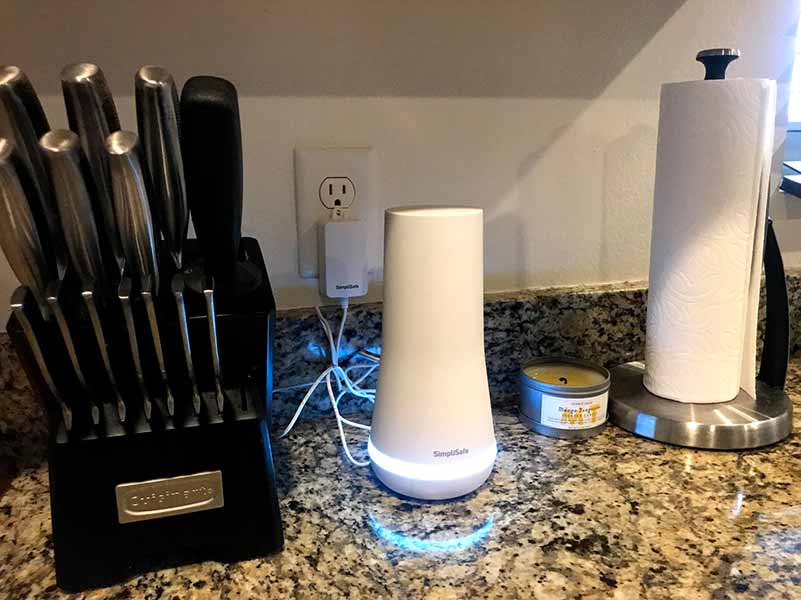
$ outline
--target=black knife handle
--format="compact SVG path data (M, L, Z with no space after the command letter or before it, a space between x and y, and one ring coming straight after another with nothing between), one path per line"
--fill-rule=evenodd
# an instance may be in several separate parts
M180 134L188 201L195 230L208 273L224 284L236 277L236 265L241 237L243 178L240 120L236 88L227 80L209 76L196 76L188 80L182 90L180 104Z
M788 364L790 327L789 318L789 307L784 268L780 250L771 219L767 219L764 255L765 285L766 291L766 314L765 331L759 371L757 379L774 388L784 388Z

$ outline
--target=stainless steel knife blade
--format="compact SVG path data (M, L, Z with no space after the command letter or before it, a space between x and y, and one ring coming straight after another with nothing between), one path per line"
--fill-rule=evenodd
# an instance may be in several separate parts
M112 198L110 175L104 145L107 136L120 129L119 121L113 99L103 72L97 65L89 63L77 63L66 66L61 72L61 83L70 129L77 133L87 160L97 194L102 215L101 226L107 239L119 272L123 270L124 261Z
M14 273L22 285L30 289L45 319L49 315L45 299L48 271L44 251L24 187L24 172L27 167L16 158L13 142L0 137L0 244Z
M21 161L30 175L30 188L28 192L28 201L37 227L47 266L47 280L62 278L68 265L65 245L59 223L58 210L50 189L43 160L40 154L38 144L39 138L50 129L44 112L34 89L24 72L16 66L0 66L0 136L9 140L15 147Z
M158 223L176 268L182 270L182 255L189 222L189 210L187 200L179 134L178 109L178 93L172 76L165 68L149 65L139 68L135 78L135 92L138 129L141 140L145 163L152 185L152 204L158 217Z
M119 131L109 135L105 142L105 148L109 163L112 186L112 194L124 255L131 272L140 278L151 276L154 292L158 293L159 277L156 259L155 240L147 190L139 154L139 143L137 134L129 131Z

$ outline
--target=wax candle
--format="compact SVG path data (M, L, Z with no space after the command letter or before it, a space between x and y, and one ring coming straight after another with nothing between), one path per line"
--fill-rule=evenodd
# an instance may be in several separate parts
M604 368L583 360L570 358L539 358L528 362L520 369L520 420L535 431L552 437L567 438L585 438L601 431L606 423L608 392L610 381L609 372Z
M555 362L538 363L524 368L524 373L530 378L548 384L569 387L584 387L597 385L603 383L607 377L595 367L588 367L583 365L557 361Z

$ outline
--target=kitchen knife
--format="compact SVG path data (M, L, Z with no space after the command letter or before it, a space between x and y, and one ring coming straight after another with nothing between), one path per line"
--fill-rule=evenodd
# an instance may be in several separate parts
M207 318L213 367L217 409L219 414L223 414L224 404L224 399L218 341L216 327L216 314L214 300L214 281L213 277L205 277L203 285L203 293L205 298L207 310Z
M183 247L189 225L189 210L187 201L180 141L177 109L178 99L176 86L170 73L160 66L142 66L135 76L135 94L138 129L143 151L145 165L150 178L152 195L151 202L157 216L157 221L177 270L181 270L183 266Z
M47 365L42 351L28 314L30 294L28 288L21 286L16 289L12 296L11 303L11 309L23 331L36 363L50 392L61 408L65 428L70 431L72 427L72 412L69 406L65 402L54 381Z
M221 78L206 76L197 76L188 80L182 90L180 103L181 139L187 194L195 230L206 265L206 274L215 278L219 287L228 288L237 285L238 269L237 263L241 232L243 182L241 136L237 92L231 83Z
M96 226L92 200L90 195L92 188L87 164L82 152L79 138L74 132L65 130L54 130L41 137L40 144L55 195L72 265L82 285L82 297L85 302L109 383L116 400L119 418L124 422L126 415L126 406L120 394L109 355L105 335L99 313L97 292L109 278L105 271L99 234Z
M18 158L13 142L0 137L0 244L11 268L22 285L29 288L39 307L43 317L47 318L49 313L45 301L45 296L48 274L48 269L43 248L36 223L28 201L32 188L26 165Z
M59 223L58 211L49 186L43 161L39 152L38 143L39 137L49 130L47 119L32 85L22 70L14 66L0 66L0 136L9 140L14 146L21 161L30 175L30 188L27 192L30 209L39 234L39 238L47 268L47 280L62 278L66 269L67 257L64 242Z
M151 277L156 294L160 285L155 250L155 240L147 190L139 154L139 143L137 134L129 131L118 131L109 135L105 142L105 150L109 166L112 196L123 253L128 267L138 278Z
M74 342L67 320L62 307L62 281L53 281L48 286L46 294L48 304L54 315L66 347L69 358L84 395L88 398L91 405L91 417L94 424L99 425L101 409L93 392L89 387L78 357L77 351Z
M153 298L158 293L159 273L156 257L155 240L145 177L140 160L138 136L133 132L120 131L112 134L107 138L105 146L109 161L114 205L120 229L120 237L124 254L131 273L138 278L142 299L145 305L150 331L159 368L169 414L174 415L174 400L169 384Z
M109 134L120 129L119 121L113 99L103 73L98 66L90 63L77 63L66 66L61 72L61 83L70 129L79 135L84 153L87 159L102 217L98 224L103 229L103 237L107 239L113 258L117 265L117 272L122 273L124 262L112 200L110 177L104 146L105 140Z
M191 351L191 344L190 340L183 292L185 288L185 281L183 275L179 273L173 276L171 283L172 292L174 296L176 304L180 331L186 366L189 380L191 384L193 397L193 407L196 415L200 414L201 404L201 400L199 391L197 386Z
M137 338L137 334L136 329L131 301L132 289L132 283L129 277L123 277L118 287L118 296L122 309L127 331L131 353L133 359L138 386L143 403L145 416L147 420L151 420L152 408L152 404L145 380Z

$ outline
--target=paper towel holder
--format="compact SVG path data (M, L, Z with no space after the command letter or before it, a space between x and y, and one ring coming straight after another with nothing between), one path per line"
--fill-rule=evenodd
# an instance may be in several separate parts
M652 394L643 384L645 365L640 362L627 363L611 369L611 383L609 395L609 421L624 429L646 438L675 445L700 449L733 450L758 448L780 442L793 431L793 405L784 390L790 347L789 306L784 268L780 250L771 219L767 217L763 258L766 296L766 318L759 372L756 378L756 399L742 390L732 401L717 403L689 403L666 399ZM727 48L701 50L695 58L706 67L705 80L723 80L728 65L740 56L739 50Z
M789 351L789 307L783 263L772 221L767 219L764 258L766 298L766 316L764 340L756 386L756 399L741 390L737 397L728 402L705 404L679 402L659 397L648 391L643 384L644 364L640 362L627 363L611 369L612 380L609 397L609 417L611 422L628 431L647 438L675 445L700 449L733 450L758 448L776 443L787 437L792 431L792 403L784 390Z

